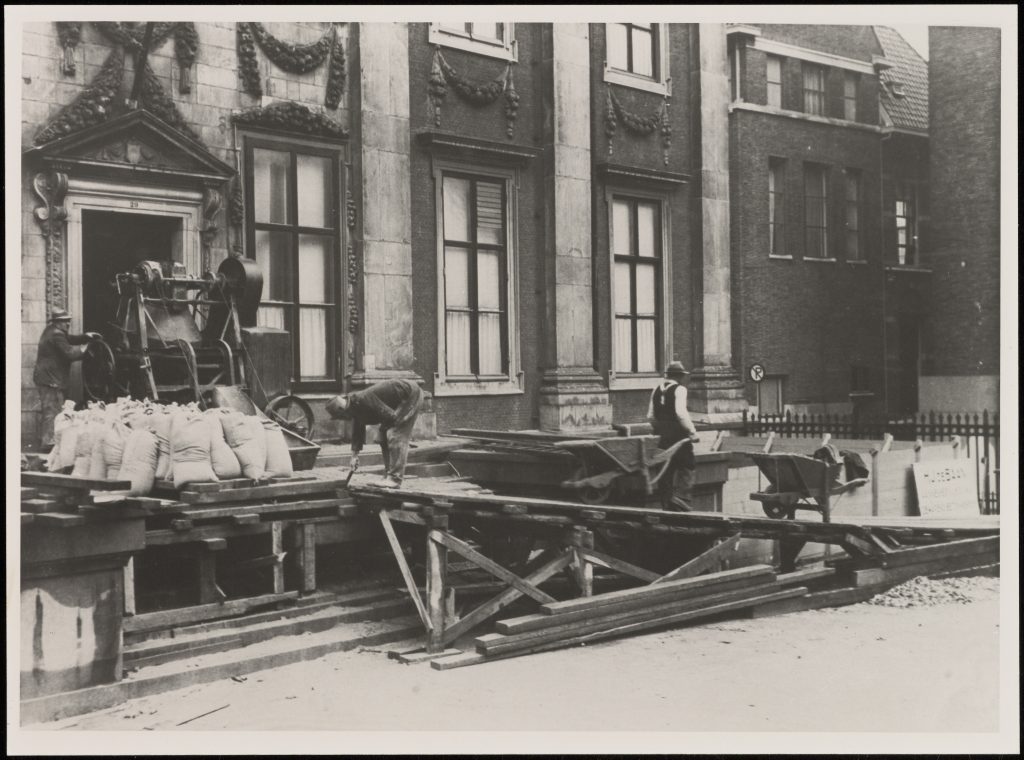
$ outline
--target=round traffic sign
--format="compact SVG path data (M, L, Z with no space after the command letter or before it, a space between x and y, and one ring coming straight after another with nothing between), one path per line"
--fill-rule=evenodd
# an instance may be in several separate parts
M763 365L759 363L755 363L750 366L748 374L751 380L758 383L762 381L765 376L765 369Z

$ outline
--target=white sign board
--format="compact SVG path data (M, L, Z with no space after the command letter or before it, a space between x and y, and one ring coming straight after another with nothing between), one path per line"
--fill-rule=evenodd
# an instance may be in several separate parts
M919 513L922 516L975 516L980 514L973 463L973 459L922 462L914 463L913 468Z

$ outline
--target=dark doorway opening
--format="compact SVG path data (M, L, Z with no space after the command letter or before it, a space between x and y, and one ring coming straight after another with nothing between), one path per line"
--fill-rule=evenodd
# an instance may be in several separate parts
M901 313L898 318L899 382L899 414L905 415L918 413L919 378L920 374L920 321L917 315L909 313Z
M102 333L109 341L117 342L114 326L118 301L118 296L112 285L116 274L128 271L137 263L144 260L169 261L182 259L182 219L175 217L88 210L82 213L82 256L83 330Z

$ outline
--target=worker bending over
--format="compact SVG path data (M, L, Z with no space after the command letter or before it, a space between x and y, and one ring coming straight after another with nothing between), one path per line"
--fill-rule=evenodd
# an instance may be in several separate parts
M413 428L419 413L423 393L417 383L403 379L392 379L377 383L363 390L337 396L327 404L326 410L333 418L352 420L351 445L353 454L351 464L353 471L359 466L359 454L365 442L365 430L367 425L379 425L378 440L380 444L385 468L385 478L377 484L387 487L399 487L403 481Z
M665 369L665 378L652 392L647 416L656 434L660 436L659 447L664 450L685 439L691 439L676 451L658 483L658 491L663 510L671 511L692 511L692 489L694 484L696 464L693 444L698 440L696 429L688 414L687 405L687 385L690 375L681 362L673 361ZM679 481L678 493L676 489L677 476Z

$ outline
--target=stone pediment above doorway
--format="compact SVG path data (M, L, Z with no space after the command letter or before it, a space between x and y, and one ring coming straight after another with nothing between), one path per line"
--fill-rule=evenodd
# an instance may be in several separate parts
M139 109L37 147L25 152L26 161L38 161L40 166L77 177L106 177L127 181L182 185L209 185L223 183L235 174L234 168L213 155L203 144L167 124L146 110Z

